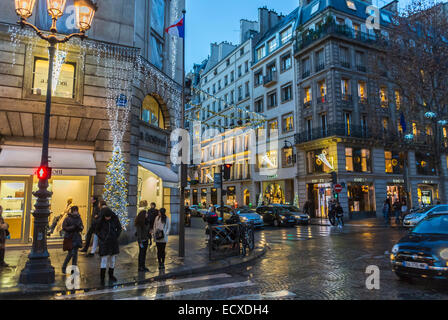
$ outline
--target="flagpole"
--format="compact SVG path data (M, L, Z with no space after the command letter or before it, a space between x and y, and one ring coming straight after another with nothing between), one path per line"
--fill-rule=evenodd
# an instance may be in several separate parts
M186 165L181 160L180 173L180 198L179 233L179 257L185 257L185 198L186 176ZM184 34L182 38L182 53L182 97L181 120L181 129L184 129L185 107L185 33L185 18L186 10L182 10L184 22L183 20ZM181 159L185 156L183 154Z

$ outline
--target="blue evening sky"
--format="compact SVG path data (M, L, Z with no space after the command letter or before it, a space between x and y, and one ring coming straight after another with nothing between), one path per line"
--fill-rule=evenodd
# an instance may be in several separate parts
M194 63L199 63L208 57L210 50L210 43L215 42L228 41L234 44L239 44L239 29L240 19L258 20L258 8L264 6L277 12L286 15L295 9L299 4L299 0L186 0L186 71L190 72ZM391 1L374 0L373 5L379 1L379 7ZM409 0L400 0L400 8L403 4Z

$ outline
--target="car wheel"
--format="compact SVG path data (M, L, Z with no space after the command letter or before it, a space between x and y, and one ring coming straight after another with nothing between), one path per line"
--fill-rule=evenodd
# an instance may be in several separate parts
M403 274L399 272L395 272L395 273L399 280L404 281L410 281L412 278L410 276Z
M280 222L276 219L274 221L274 227L279 227L280 226Z

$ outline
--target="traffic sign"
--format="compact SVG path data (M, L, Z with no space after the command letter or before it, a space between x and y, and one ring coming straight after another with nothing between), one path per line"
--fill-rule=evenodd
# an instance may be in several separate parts
M336 193L340 193L342 190L342 185L340 184L335 184L333 187L333 188Z
M222 174L220 173L215 173L214 176L214 187L217 188L221 188L222 180Z

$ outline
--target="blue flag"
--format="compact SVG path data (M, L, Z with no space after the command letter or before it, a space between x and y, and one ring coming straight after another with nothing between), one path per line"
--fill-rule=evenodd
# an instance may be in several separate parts
M401 112L400 115L400 124L402 128L403 132L406 132L407 128L405 118L403 112Z

